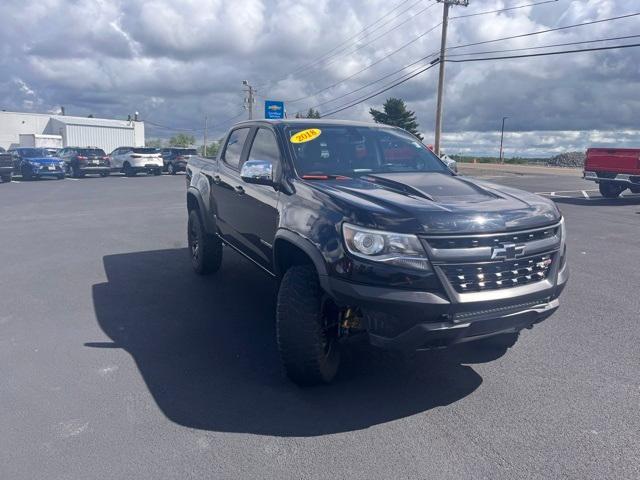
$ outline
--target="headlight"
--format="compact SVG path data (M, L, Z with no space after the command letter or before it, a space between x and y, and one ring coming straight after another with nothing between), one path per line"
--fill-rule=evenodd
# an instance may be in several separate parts
M30 161L28 162L33 168L37 168L36 169L41 167L41 165L37 162Z
M413 235L388 232L368 229L345 223L343 227L343 235L347 249L353 255L367 260L421 270L430 270L430 265L424 249L417 236Z

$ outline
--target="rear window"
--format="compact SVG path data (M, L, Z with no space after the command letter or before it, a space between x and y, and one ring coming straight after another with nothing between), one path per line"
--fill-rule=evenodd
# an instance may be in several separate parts
M86 156L106 156L106 153L101 149L78 149L78 154Z
M155 154L159 153L159 149L155 148L134 148L133 147L132 152L138 154Z
M174 149L174 153L178 155L197 155L197 153L196 149Z

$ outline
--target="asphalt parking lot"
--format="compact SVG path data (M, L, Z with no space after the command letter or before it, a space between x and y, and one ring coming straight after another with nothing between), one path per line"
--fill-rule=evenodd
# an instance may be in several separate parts
M302 390L286 380L281 371L275 344L273 318L276 284L228 249L220 274L202 279L191 272L186 249L185 177L91 178L0 184L0 291L3 299L0 319L0 479L319 478L640 479L640 195L607 201L594 192L594 185L569 175L489 173L488 180L552 196L567 217L572 275L557 315L523 335L507 352L490 352L471 346L422 354L413 363L363 351L352 356L334 385Z

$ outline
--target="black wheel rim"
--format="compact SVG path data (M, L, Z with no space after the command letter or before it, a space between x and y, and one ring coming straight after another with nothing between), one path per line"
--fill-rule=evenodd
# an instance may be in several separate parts
M337 342L339 335L339 326L340 312L338 308L328 296L324 295L321 302L322 341L322 344L325 357L326 358L330 356Z

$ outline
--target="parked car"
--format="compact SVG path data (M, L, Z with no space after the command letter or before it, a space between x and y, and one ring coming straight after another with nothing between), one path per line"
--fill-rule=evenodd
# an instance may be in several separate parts
M0 178L2 182L7 183L11 182L13 174L14 168L14 158L12 154L7 152L3 147L0 147Z
M587 150L583 175L585 179L596 182L603 197L610 198L617 198L628 188L634 193L640 193L640 149L604 148L591 148Z
M53 156L43 148L19 147L8 151L14 156L14 173L20 174L23 180L29 180L43 177L54 176L59 179L65 179L65 169L64 162L59 158Z
M531 193L458 176L411 134L396 127L344 121L306 120L253 121L236 124L227 135L218 160L192 156L187 167L188 242L192 267L200 275L220 270L224 244L235 250L279 282L276 313L277 341L285 372L298 384L312 384L332 381L338 369L341 345L351 337L360 336L374 346L408 352L438 348L474 340L502 349L514 344L520 331L545 320L560 306L558 299L568 280L565 223L554 202Z
M83 177L88 174L98 174L103 177L109 176L111 167L109 158L103 150L95 147L66 147L58 152L58 156L65 162L65 168L68 175L77 178Z
M186 166L190 158L198 155L196 149L171 147L169 148L164 148L161 150L164 166L164 170L170 174L175 174L178 172L186 170Z
M156 148L144 147L119 147L111 153L112 169L123 172L126 176L135 176L137 173L144 172L155 175L161 175L164 166L160 151Z

